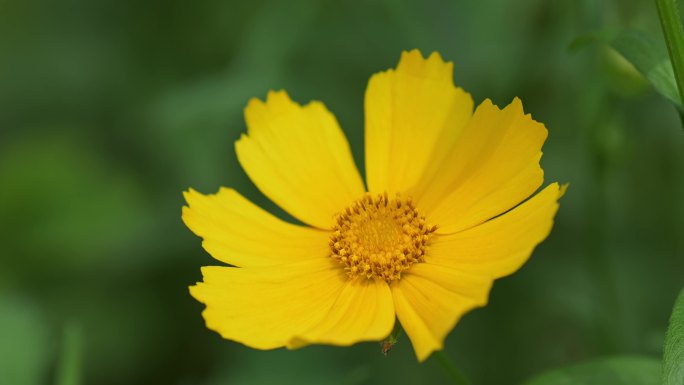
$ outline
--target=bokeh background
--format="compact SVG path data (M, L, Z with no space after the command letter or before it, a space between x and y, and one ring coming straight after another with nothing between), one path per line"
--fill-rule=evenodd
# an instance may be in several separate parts
M488 97L501 106L520 95L528 112L547 125L550 133L542 163L549 181L571 182L552 233L518 274L496 282L489 306L469 313L449 336L446 350L475 384L516 384L542 370L610 354L638 354L659 357L671 306L684 281L684 130L673 107L650 87L626 61L608 47L596 44L572 52L567 48L576 37L603 28L635 27L662 38L653 2L633 0L400 1L268 1L0 0L0 382L4 385L52 384L65 375L84 384L384 384L445 383L446 379L436 362L417 363L405 336L386 358L377 343L363 343L352 348L310 347L295 351L255 351L221 338L204 327L200 305L189 296L187 287L200 279L200 266L215 263L181 221L182 191L190 187L212 194L221 186L231 186L279 215L283 215L254 188L238 165L232 144L245 129L241 112L250 97L264 97L269 89L287 89L296 101L322 100L337 116L352 144L357 164L363 165L363 93L370 74L395 66L402 49L420 48L426 54L434 50L455 63L455 82L473 94L476 104Z

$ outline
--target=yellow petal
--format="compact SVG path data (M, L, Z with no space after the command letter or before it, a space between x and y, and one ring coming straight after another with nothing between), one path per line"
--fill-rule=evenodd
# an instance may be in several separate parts
M348 143L335 118L321 102L311 102L304 107L292 101L284 91L269 93L265 102L255 99L251 100L245 110L245 117L249 133L236 142L236 152L241 165L254 183L264 194L289 213L306 223L319 228L328 229L332 224L334 215L364 194L364 186L353 160Z
M203 247L216 259L226 263L241 267L254 266L264 266L315 258L322 258L329 254L329 233L316 229L290 224L275 217L252 203L232 189L222 188L217 194L203 195L191 189L183 194L189 206L183 207L182 217L185 223L194 233L203 238Z
M425 263L420 263L415 265L396 283L392 287L392 293L397 316L403 328L411 340L417 358L421 362L428 358L432 352L442 349L444 340L462 316L473 308L484 306L487 302L487 298L491 285L491 278L465 273L457 269Z
M373 193L405 193L411 189L423 174L432 172L433 164L439 164L448 153L460 131L472 114L473 103L471 96L453 84L453 63L444 62L438 53L433 53L425 60L418 50L403 53L397 68L373 75L369 82L365 97L365 149L368 190Z
M294 348L314 343L348 346L361 341L380 341L390 334L394 325L395 317L391 294L388 284L382 280L370 280L361 278L348 282L331 308L329 314L313 327L297 336L288 347Z
M257 267L241 268L212 266L202 268L204 281L190 288L191 295L206 305L203 315L208 328L217 332L224 338L236 341L257 349L271 349L285 346L293 337L301 334L319 322L328 314L343 288L347 278L340 266L329 258L322 258L317 260L273 267Z
M475 227L453 234L436 236L431 244L425 258L429 263L456 268L496 278L508 275L514 272L526 262L535 247L547 237L552 227L554 217L558 209L558 200L565 190L555 182L524 203L507 213Z
M534 193L543 182L543 171L538 164L542 154L541 148L547 136L547 131L543 124L533 121L529 114L525 116L521 101L517 98L502 111L487 100L480 105L458 139L451 152L434 177L427 176L421 181L421 185L425 186L424 193L414 195L419 206L431 223L438 225L438 233L446 234L463 230L483 222L510 209Z

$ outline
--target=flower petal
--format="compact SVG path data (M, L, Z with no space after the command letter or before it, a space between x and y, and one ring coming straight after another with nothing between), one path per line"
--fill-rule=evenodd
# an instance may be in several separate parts
M473 104L471 96L453 84L453 63L444 62L438 53L432 53L428 59L424 59L418 50L403 53L397 68L373 75L369 81L365 97L365 152L368 189L373 193L404 193L414 186L422 175L431 172L432 164L440 164L451 148L460 131L472 114Z
M256 99L251 100L245 110L245 117L249 133L236 142L236 152L240 163L250 178L263 193L286 211L306 223L319 228L328 229L332 225L334 215L362 195L365 191L362 180L354 163L348 143L334 116L319 102L311 102L304 107L292 101L284 91L268 93L266 103Z
M483 306L487 303L487 298L492 282L491 278L477 275L467 274L457 269L425 263L420 263L413 266L397 283L392 286L392 293L397 316L412 343L417 358L421 362L428 358L432 352L443 349L443 341L461 317L471 309Z
M349 281L345 285L331 309L329 314L313 327L297 336L287 347L294 348L313 343L348 346L361 341L378 341L388 336L391 332L394 325L395 317L391 294L388 284L382 280L357 279Z
M232 189L221 188L217 194L203 195L192 189L184 193L188 206L183 207L182 217L185 223L194 233L203 238L203 247L216 259L226 263L241 267L254 266L264 266L324 257L329 254L329 233L324 231L292 224L282 221L255 205Z
M534 193L543 182L543 171L538 164L542 154L541 148L547 136L547 131L543 124L534 121L529 115L525 115L520 100L516 98L511 104L502 110L495 106L487 99L477 109L471 120L461 134L452 150L434 177L428 175L420 183L426 187L421 194L415 194L416 202L432 223L439 225L438 233L446 234L463 230L483 222L510 209Z
M565 186L559 187L558 183L553 183L524 203L507 213L475 227L453 234L436 236L431 244L425 258L428 263L457 268L466 271L498 278L511 274L525 263L535 247L547 237L551 230L554 217L558 209L558 200L565 191Z
M257 349L272 349L285 346L295 336L299 335L321 321L330 311L345 283L347 278L344 273L335 262L328 258L322 258L317 260L271 267L259 267L241 268L212 266L201 269L205 280L190 288L191 295L206 305L203 315L208 328L217 332L224 338L236 341Z

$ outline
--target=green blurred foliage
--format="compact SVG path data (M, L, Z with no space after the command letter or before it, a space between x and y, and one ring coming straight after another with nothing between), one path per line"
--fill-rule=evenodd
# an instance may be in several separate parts
M302 0L210 1L206 2L106 0L0 0L0 303L0 376L15 376L12 384L54 383L61 370L58 357L65 325L80 324L82 384L229 384L312 383L320 384L445 383L445 377L435 362L416 363L409 341L403 338L385 359L378 344L366 343L351 348L311 347L296 351L258 352L224 340L203 326L201 306L189 296L187 287L200 279L199 266L215 263L180 221L181 191L191 186L207 194L229 185L280 216L286 216L255 189L237 163L232 144L245 129L241 111L251 97L264 97L268 89L287 89L296 101L323 100L336 115L351 141L357 164L363 169L363 92L371 73L395 66L402 49L420 48L424 53L436 50L455 63L455 80L479 102L488 97L501 106L520 95L528 112L547 125L550 133L542 161L549 181L571 182L551 235L519 273L495 283L489 306L467 315L447 340L447 351L475 384L515 384L543 370L614 354L660 355L672 303L684 281L684 138L675 110L640 77L633 67L608 47L596 46L570 53L567 46L577 37L607 27L634 27L661 38L656 12L651 2L582 0L347 2Z
M523 385L608 385L660 385L661 364L659 360L649 357L615 356L617 357L599 359L589 362L553 370L547 373L541 374Z
M69 322L64 327L56 372L56 385L78 385L81 383L83 354L82 349L83 344L82 337L82 332L80 326L74 322Z
M684 384L684 288L679 295L671 315L664 346L663 358L662 385L680 385Z
M40 309L29 301L19 296L6 294L1 294L0 299L0 342L0 384L27 385L38 384L42 383L46 376L51 355L49 351L49 324L44 321Z

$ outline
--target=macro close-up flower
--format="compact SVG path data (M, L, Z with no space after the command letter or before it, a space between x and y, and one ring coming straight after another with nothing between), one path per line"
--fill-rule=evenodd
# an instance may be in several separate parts
M202 245L211 256L227 265L202 267L203 280L190 288L192 296L207 306L203 313L207 327L226 338L258 349L297 348L312 344L350 345L363 341L380 341L388 337L398 321L410 340L419 362L442 348L446 337L466 312L486 305L493 280L512 274L526 262L536 246L549 235L564 188L555 182L543 187L544 173L539 164L548 129L524 112L521 101L516 98L502 110L487 99L474 109L473 97L453 84L453 64L432 53L427 59L417 50L403 53L397 67L371 76L365 95L365 183L354 161L350 147L334 115L319 101L300 106L283 91L269 92L265 101L252 99L245 109L247 132L234 144L239 163L261 192L301 223L289 223L260 208L231 188L222 188L215 194L205 195L191 189L185 193L184 223L203 240Z

